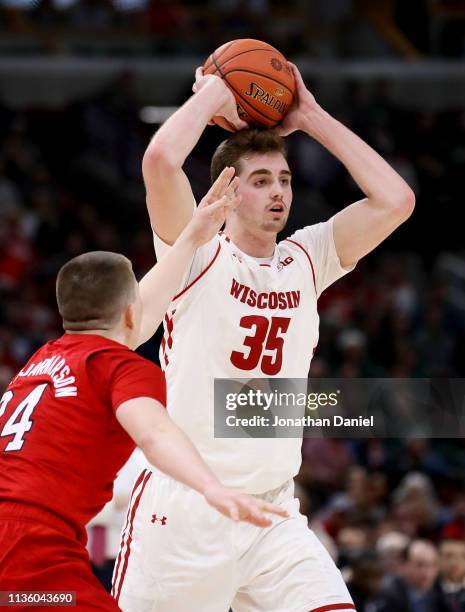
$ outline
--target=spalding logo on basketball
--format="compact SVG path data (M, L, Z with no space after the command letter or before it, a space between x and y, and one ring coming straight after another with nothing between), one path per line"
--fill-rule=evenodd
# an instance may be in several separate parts
M239 39L224 44L212 53L204 64L204 74L212 74L220 76L225 82L236 98L239 117L251 125L260 125L266 127L273 127L280 123L288 111L293 102L295 90L295 83L293 74L284 56L272 46L264 42L252 39ZM235 129L223 117L213 117L214 122L230 131Z

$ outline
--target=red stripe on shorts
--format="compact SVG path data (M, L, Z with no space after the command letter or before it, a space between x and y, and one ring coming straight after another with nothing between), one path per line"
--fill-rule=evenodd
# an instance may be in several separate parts
M324 606L312 609L310 612L330 612L338 610L345 610L347 609L356 610L355 606L351 603L343 603L339 604L331 604Z
M111 594L115 597L115 589L116 583L118 579L118 573L120 565L122 558L122 554L124 542L124 538L128 527L131 510L133 499L135 492L142 482L146 475L147 471L148 470L144 469L139 476L136 481L132 490L130 502L128 508L124 529L123 528L121 539L120 548L114 573L114 577Z
M130 554L130 550L132 539L133 522L137 509L139 505L142 494L146 485L152 474L151 472L148 472L144 479L141 489L135 501L131 514L129 529L129 536L128 536L126 552L122 571L121 578L115 599L118 603L121 592L122 586L127 568Z

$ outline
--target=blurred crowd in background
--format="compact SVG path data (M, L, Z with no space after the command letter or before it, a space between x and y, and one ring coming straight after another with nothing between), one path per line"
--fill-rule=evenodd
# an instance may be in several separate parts
M162 0L0 0L0 28L3 40L0 45L21 54L33 51L54 54L78 53L83 54L177 54L208 53L228 39L247 37L265 39L286 54L308 54L317 58L401 56L417 57L426 56L463 57L465 50L465 8L461 0L330 0L286 0Z
M414 188L418 204L410 220L347 276L330 287L320 298L320 338L310 377L465 377L465 255L461 217L463 178L465 174L465 112L462 108L432 109L417 99L413 105L398 105L390 94L390 81L347 81L328 109L377 149ZM0 101L0 392L37 347L62 332L55 304L54 287L56 272L66 260L89 249L120 251L131 259L138 278L155 262L141 174L141 157L156 126L144 123L132 75L126 72L93 96L70 102L57 108L29 107L19 110ZM303 511L344 572L359 612L465 612L465 443L461 440L348 440L304 439L302 469L297 481ZM465 6L457 1L424 0L365 2L361 0L289 1L284 4L273 0L146 1L0 1L0 47L12 55L26 53L130 53L148 55L203 53L234 37L251 36L275 43L284 53L318 58L359 57L464 57ZM286 233L330 217L342 207L362 196L342 166L321 147L301 133L288 138L290 166L293 172L294 203ZM208 128L185 166L198 200L209 188L209 160L215 147L227 134L214 127ZM156 362L160 337L159 333L139 351ZM318 99L319 82L308 83ZM178 105L190 94L187 84L184 97L171 102ZM93 558L102 568L109 559Z
M303 465L297 480L297 489L301 502L301 509L309 515L311 525L333 556L346 579L358 612L463 612L465 608L465 491L463 487L464 446L421 440L400 441L388 440L353 441L306 438L303 444Z
M61 330L54 303L54 275L63 262L81 252L94 249L121 251L130 257L139 276L154 263L153 244L145 207L141 168L142 154L155 128L140 121L137 101L125 86L129 75L125 75L93 99L72 104L62 110L15 111L0 107L0 293L1 381L4 385L18 366L42 343ZM376 89L362 96L358 85L348 84L344 120L391 162L417 192L417 208L409 221L373 253L359 263L355 271L329 288L320 299L321 331L312 371L313 376L360 377L396 377L463 376L465 372L465 263L459 211L465 163L465 113L461 111L439 114L390 108ZM293 170L294 202L286 234L305 225L330 218L337 210L362 196L343 167L321 147L302 133L288 138L290 164ZM209 187L209 159L216 145L226 134L217 128L208 128L186 167L199 200Z
M132 260L138 277L154 263L153 243L145 206L140 164L143 152L155 127L140 122L139 107L128 85L128 75L124 75L94 98L58 110L17 111L0 107L0 387L4 387L18 368L44 342L61 333L53 292L56 272L66 260L86 250L101 249L122 252ZM417 194L417 210L405 226L357 266L356 270L327 290L320 299L321 334L311 373L312 377L464 377L465 365L465 258L458 210L465 163L464 111L441 113L407 111L391 107L380 85L367 92L359 84L348 83L343 119L378 149L405 176ZM389 440L357 441L306 439L303 448L304 464L299 478L302 507L345 571L355 597L360 599L359 611L385 610L444 611L464 610L465 552L465 445L464 441L430 440L393 441ZM361 196L341 165L307 137L298 133L288 139L295 195L288 231L326 218ZM208 161L216 144L226 135L217 128L208 129L186 166L198 198L208 189ZM140 350L145 356L157 360L158 336ZM445 598L445 607L424 607L435 598ZM405 609L391 598L405 599ZM444 585L436 581L440 569Z

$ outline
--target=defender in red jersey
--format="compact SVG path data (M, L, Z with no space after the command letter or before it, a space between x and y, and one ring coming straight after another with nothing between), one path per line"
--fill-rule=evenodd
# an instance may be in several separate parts
M227 516L265 526L271 523L261 512L284 513L277 507L229 490L222 486L200 457L186 436L170 419L165 410L165 380L158 367L132 351L155 331L154 312L160 320L196 248L214 235L224 220L225 211L235 204L233 171L228 168L203 201L203 206L174 248L175 256L152 269L138 286L129 261L121 255L104 252L87 253L71 260L59 272L57 282L57 300L66 333L38 350L12 381L0 400L0 591L63 591L76 593L78 610L119 610L117 604L92 575L85 545L85 524L111 499L114 478L138 443L150 463L203 495L212 506ZM136 496L146 480L144 471L135 485Z

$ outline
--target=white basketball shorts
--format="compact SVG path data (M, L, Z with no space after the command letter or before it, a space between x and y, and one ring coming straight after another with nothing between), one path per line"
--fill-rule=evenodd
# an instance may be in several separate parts
M305 517L299 513L299 501L293 497L293 482L261 496L286 508L290 518L274 517L272 527L263 529L244 523L236 523L211 508L200 494L161 474L144 470L136 482L121 539L121 546L113 578L113 594L123 612L228 612L230 607L235 612L352 612L355 608L340 573L326 550L309 528Z

